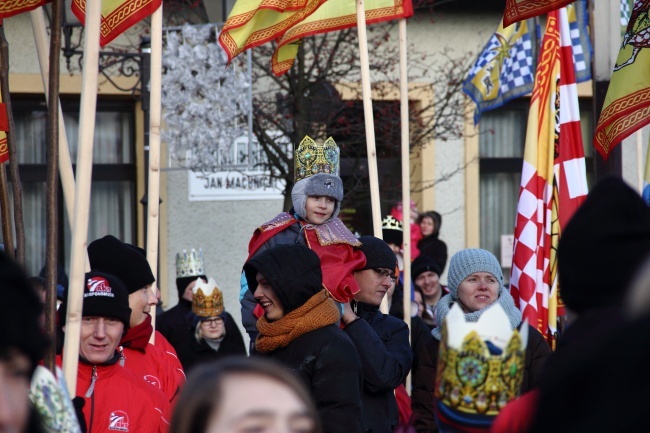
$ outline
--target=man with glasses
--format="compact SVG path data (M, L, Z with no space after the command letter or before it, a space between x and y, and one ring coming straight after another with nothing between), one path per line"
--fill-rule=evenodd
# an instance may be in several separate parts
M405 322L380 312L379 307L388 290L396 279L395 271L397 264L396 256L390 247L382 240L373 236L363 236L358 239L363 243L361 250L366 258L366 264L364 268L352 274L361 289L351 302L344 305L344 312L341 319L345 331L354 344L361 359L364 380L362 392L362 423L364 432L381 433L394 431L398 424L398 411L394 390L403 382L410 370L413 356L409 343L409 331Z

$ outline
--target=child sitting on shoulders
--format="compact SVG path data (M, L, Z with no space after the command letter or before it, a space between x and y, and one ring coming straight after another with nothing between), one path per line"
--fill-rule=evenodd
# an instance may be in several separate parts
M321 261L323 284L337 302L348 303L360 289L351 273L365 266L366 258L359 249L361 243L349 230L338 217L344 193L342 181L338 175L339 165L339 148L330 136L323 145L319 145L307 135L301 142L295 154L296 168L296 181L292 190L292 209L288 212L284 212L257 228L249 244L247 261L259 253L277 245L297 243L305 245L317 253ZM242 308L242 322L253 342L257 334L256 321L263 312L258 306L243 276L240 297ZM257 306L257 314L253 313Z

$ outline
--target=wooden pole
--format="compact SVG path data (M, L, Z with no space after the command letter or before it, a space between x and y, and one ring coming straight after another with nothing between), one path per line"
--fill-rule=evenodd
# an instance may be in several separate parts
M86 6L86 15L84 47L84 60L82 82L77 163L77 181L75 199L72 237L70 277L63 360L64 375L70 390L74 392L76 385L83 298L85 257L86 256L92 171L93 143L95 124L97 93L99 49L99 33L101 13L101 1L87 1Z
M9 128L7 132L7 142L9 158L9 172L12 183L14 219L16 237L15 256L13 246L9 253L11 257L15 257L16 261L23 267L25 263L25 239L23 215L22 188L19 174L15 140L15 131L9 85L9 59L8 44L5 36L4 25L0 25L0 92L3 96L3 101L6 106Z
M406 19L402 18L398 21L399 29L400 65L400 104L401 126L401 159L402 181L403 225L403 257L404 261L403 282L403 314L404 320L409 328L411 327L411 272L410 268L411 260L411 249L410 244L411 239L410 216L407 219L406 208L406 204L410 202L410 151L409 118L408 78L407 65L407 42ZM411 374L409 373L406 379L406 389L410 396L411 380Z
M61 44L62 0L53 0L52 7L51 35L50 44L50 65L48 101L47 134L47 165L46 198L46 303L45 326L50 337L50 345L45 355L44 364L51 372L55 372L55 362L56 308L57 267L58 255L58 147L59 125L58 120L59 114L58 107L56 103L59 99L59 76L60 70L59 63Z
M153 274L157 278L159 224L160 184L160 140L161 118L161 92L162 70L162 2L160 7L153 13L151 23L151 38L150 99L149 159L148 204L147 243L146 248L148 261ZM152 323L155 328L155 306L151 308ZM153 282L151 289L156 295L157 291L157 281ZM155 331L150 338L151 344L155 341ZM148 83L142 83L143 87Z
M364 0L357 0L357 6L356 10L359 44L359 49L361 68L362 91L364 114L368 164L371 199L373 231L375 237L382 238L381 219L381 213L378 180L378 174L373 113L372 105L369 66L368 49Z
M75 181L64 122L60 101L61 100L57 100L58 108L59 150L58 154L59 166L59 170L66 209L71 230L73 221L75 193ZM49 71L49 61L47 53L48 37L42 7L30 11L30 15L36 46L37 52L45 94L49 97L49 85L48 81Z

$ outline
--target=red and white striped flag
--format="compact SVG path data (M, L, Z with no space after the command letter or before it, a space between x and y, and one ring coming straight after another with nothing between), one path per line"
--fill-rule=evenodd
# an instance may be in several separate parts
M553 347L557 329L557 316L564 313L558 292L556 251L562 229L587 195L586 171L581 133L578 100L569 26L566 8L549 13L533 90L529 115L522 175L515 227L515 235L511 281L511 292L525 318L542 333Z

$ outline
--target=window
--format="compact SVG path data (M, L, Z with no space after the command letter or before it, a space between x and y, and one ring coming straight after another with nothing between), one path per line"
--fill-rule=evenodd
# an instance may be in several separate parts
M92 241L107 234L112 234L126 242L135 242L136 212L136 173L134 145L135 135L134 119L135 113L134 102L130 100L98 100L93 155L94 161L88 239ZM46 215L46 128L47 108L43 99L33 97L17 98L12 100L15 125L17 158L20 165L20 173L23 195L23 206L26 243L26 268L31 275L38 273L45 263ZM76 163L77 150L79 99L62 99L65 126L73 167ZM62 192L59 187L59 262L67 268L70 254L71 235Z
M511 102L504 107L486 112L481 116L479 144L480 172L480 246L490 251L500 258L501 246L501 235L513 235L517 207L524 152L529 103L527 98ZM591 144L593 137L593 123L591 111L590 100L580 100L580 110L583 142L585 150L588 184L591 184L593 148Z

